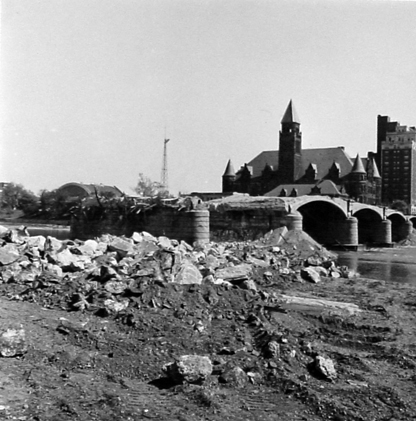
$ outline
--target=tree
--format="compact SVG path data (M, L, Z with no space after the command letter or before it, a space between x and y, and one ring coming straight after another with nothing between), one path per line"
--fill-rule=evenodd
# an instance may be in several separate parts
M30 191L25 189L21 184L9 183L3 188L2 197L2 202L1 207L8 211L12 211L21 210L26 215L34 214L38 211L39 207L39 198L35 194Z
M391 205L390 208L402 212L403 214L407 214L408 212L408 206L406 202L402 200L394 200Z
M40 203L39 214L42 218L51 219L69 219L71 214L71 210L75 203L73 202L68 202L65 197L56 190L49 191L47 190L42 190L40 194Z
M134 190L139 196L144 197L151 197L164 198L169 197L169 193L162 184L151 180L148 176L147 178L142 172L139 175L137 184Z

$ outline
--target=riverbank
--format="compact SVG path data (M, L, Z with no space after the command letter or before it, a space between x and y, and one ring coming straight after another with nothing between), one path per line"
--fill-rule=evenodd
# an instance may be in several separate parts
M54 237L58 239L64 240L70 238L71 229L69 221L45 221L37 220L15 219L0 219L0 225L8 229L18 229L22 227L25 227L30 235L33 236L41 235L45 237L49 236Z
M3 265L0 289L0 323L3 331L7 326L19 334L21 350L15 357L0 358L1 410L6 419L78 420L135 420L150 419L172 421L208 420L263 420L267 421L320 420L407 420L416 418L415 385L416 350L414 346L416 291L411 285L356 278L343 278L329 260L319 257L325 250L284 243L284 247L270 244L234 243L178 250L179 245L162 240L149 250L150 242L141 240L133 246L135 258L129 261L129 250L120 251L127 244L108 238L110 247L97 261L101 265L77 271L66 259L67 270L60 276L43 272L31 279L21 273L11 276L11 265ZM184 355L207 356L212 364L212 372L199 382L175 382L164 373L162 367ZM174 255L179 260L179 253L183 256L197 256L197 265L207 279L200 283L184 284L167 281L164 277ZM298 275L312 264L327 266L327 275L315 279L316 283ZM89 243L74 244L82 257ZM189 276L198 276L189 266Z

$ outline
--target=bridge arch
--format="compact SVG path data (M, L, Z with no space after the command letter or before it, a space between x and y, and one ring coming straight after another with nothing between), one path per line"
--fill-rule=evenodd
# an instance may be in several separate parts
M320 243L328 245L344 243L344 235L343 228L347 217L346 213L342 207L330 200L322 200L315 198L304 203L300 204L294 208L303 216L303 230L309 234L313 238Z
M406 238L411 234L413 227L412 221L408 220L401 212L393 211L388 214L387 218L392 222L392 241L397 242L402 240Z
M376 209L365 207L363 207L358 210L354 212L353 216L357 218L358 222L358 240L360 244L374 243L378 243L380 239L379 235L380 225L382 223L383 219L382 215Z
M416 216L411 216L407 219L412 223L413 228L416 229Z

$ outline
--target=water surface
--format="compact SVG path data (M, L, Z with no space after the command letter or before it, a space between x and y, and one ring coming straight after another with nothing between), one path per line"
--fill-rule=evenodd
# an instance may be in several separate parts
M347 266L351 269L359 273L362 277L366 278L396 282L416 283L416 246L406 246L408 247L384 248L377 248L354 252L346 252L340 251L336 253L339 255L338 264Z

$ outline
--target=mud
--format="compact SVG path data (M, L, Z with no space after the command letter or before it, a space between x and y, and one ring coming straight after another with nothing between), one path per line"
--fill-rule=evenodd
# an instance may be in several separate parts
M13 357L0 358L0 419L33 420L167 420L171 421L218 420L408 420L416 418L415 385L416 380L415 329L416 291L410 286L356 278L322 276L319 283L305 282L299 275L299 270L311 256L300 255L307 249L286 251L285 255L290 261L288 270L267 260L268 264L254 264L264 250L257 246L234 244L228 256L234 256L236 265L244 260L253 266L251 277L257 289L244 289L240 283L214 283L206 279L200 284L185 285L147 277L145 284L113 295L105 283L86 279L85 272L69 273L58 279L44 274L32 279L7 276L0 286L0 332L9 328L24 329L27 350ZM175 383L161 369L181 355L201 355L209 357L213 365L212 374L201 384ZM354 304L362 311L351 313L328 307L292 307L284 304L283 296L310 298ZM128 298L128 307L114 312L102 303L110 297L119 303ZM333 363L334 373L329 376L316 365L318 356ZM96 288L84 306L73 306L81 301L88 282Z

